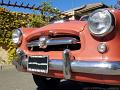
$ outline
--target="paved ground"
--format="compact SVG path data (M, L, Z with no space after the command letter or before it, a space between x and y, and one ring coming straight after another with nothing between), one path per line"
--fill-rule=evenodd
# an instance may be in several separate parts
M7 69L3 69L2 72L0 69L0 90L38 90L32 79L32 75L27 73L24 73L16 71L16 69L12 68L5 68ZM57 90L120 90L120 88L116 86L108 86L102 85L90 84L86 83L86 84L69 81L65 82L61 82L61 83L58 88Z
M33 81L32 78L31 74L19 72L14 69L5 69L7 70L0 71L0 90L36 90L36 86Z

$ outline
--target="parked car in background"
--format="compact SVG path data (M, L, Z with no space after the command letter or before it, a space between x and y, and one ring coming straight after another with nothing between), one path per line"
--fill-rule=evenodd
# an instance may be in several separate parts
M16 55L17 53L18 58L14 60L14 64L19 71L27 72L32 73L35 82L38 86L42 85L47 87L47 85L53 85L53 86L58 84L60 79L73 80L75 81L86 82L114 85L120 85L120 10L111 8L105 8L103 9L98 9L93 12L87 17L87 21L82 20L76 21L67 21L56 23L50 24L46 26L39 28L24 28L16 29L13 33L13 41L17 46Z

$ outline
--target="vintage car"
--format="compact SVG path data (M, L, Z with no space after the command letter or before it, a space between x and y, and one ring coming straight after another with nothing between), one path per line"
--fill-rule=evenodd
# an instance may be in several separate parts
M51 24L48 25L40 28L24 28L16 29L13 33L13 41L17 46L17 48L16 53L18 57L15 59L13 63L19 71L27 72L32 73L35 83L39 86L41 85L46 86L49 84L56 85L58 84L60 79L71 80L83 82L89 82L102 84L115 85L120 85L120 10L111 8L106 8L102 9L99 9L92 12L89 16L87 21L64 21ZM46 85L46 81L48 82Z

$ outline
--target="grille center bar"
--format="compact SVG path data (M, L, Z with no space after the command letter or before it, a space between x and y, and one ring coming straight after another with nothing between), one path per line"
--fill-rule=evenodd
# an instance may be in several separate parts
M73 44L77 44L79 41L75 38L71 37L67 37L55 38L51 38L44 36L43 36L39 38L39 40L32 41L28 43L27 42L27 47L30 47L39 46L39 48L46 48L47 46L56 45L63 45L68 44L66 45Z

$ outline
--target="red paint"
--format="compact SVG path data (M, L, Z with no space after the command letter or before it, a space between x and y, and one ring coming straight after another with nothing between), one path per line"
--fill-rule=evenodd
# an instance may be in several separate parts
M110 33L110 34L103 38L99 38L93 37L90 33L88 29L88 25L87 22L81 21L71 21L63 23L58 24L54 24L48 25L44 27L40 28L22 28L23 34L23 39L21 44L19 48L21 48L26 54L30 56L31 55L49 55L49 58L52 59L62 59L62 51L58 51L40 52L32 52L28 50L26 46L27 42L28 41L32 39L41 35L50 35L51 33L55 35L62 34L69 34L79 36L80 38L81 47L80 50L76 50L71 52L72 54L75 58L75 60L79 60L88 61L86 60L93 61L120 61L120 11L118 10L109 9L109 10L113 15L115 19L115 26L113 32ZM72 80L80 81L84 82L88 82L106 84L119 85L120 83L120 76L115 76L99 75L80 73L72 73ZM102 54L97 51L97 47L100 42L105 42L108 48L108 50L106 53ZM43 75L52 77L63 78L63 72L55 71L48 71L51 73L47 74L40 74ZM38 74L37 72L36 74Z

